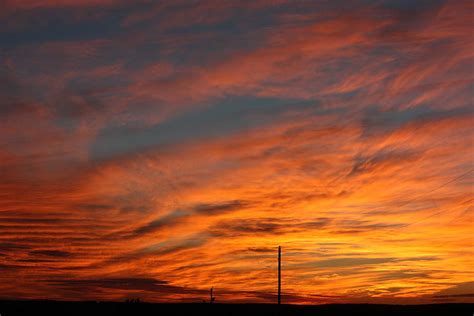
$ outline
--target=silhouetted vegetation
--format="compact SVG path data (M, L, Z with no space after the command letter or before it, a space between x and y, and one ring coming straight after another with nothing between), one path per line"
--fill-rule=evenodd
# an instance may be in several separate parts
M140 298L130 298L132 299L127 299L126 298L125 303L130 304L136 304L140 303Z
M128 303L100 302L70 302L48 301L0 301L0 312L1 316L48 315L88 316L93 315L125 315L129 316L142 315L164 315L169 316L177 315L236 316L240 315L247 316L256 315L261 316L290 315L294 316L315 315L319 316L324 315L373 315L382 316L401 315L405 316L434 315L446 315L453 316L462 315L471 316L474 309L474 304L443 304L421 305L382 305L360 304L320 305L281 305L279 309L277 304L204 304L200 303L164 304L139 303L135 300Z

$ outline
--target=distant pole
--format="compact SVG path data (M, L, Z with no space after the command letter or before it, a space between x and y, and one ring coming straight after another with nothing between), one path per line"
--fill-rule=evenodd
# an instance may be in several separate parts
M278 305L282 304L281 303L281 246L279 246L278 249Z

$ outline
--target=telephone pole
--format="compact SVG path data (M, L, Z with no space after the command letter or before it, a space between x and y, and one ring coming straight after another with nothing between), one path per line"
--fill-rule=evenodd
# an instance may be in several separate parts
M208 303L212 304L214 302L215 298L213 295L213 287L211 287L210 292L210 302Z
M281 303L281 246L278 246L278 305L282 304Z

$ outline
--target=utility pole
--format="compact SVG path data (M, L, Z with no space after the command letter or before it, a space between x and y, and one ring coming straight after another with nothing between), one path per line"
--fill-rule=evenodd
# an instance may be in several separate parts
M213 287L211 287L210 292L210 302L208 303L212 304L214 302L215 298L213 295Z
M278 305L282 304L281 303L281 246L278 246Z

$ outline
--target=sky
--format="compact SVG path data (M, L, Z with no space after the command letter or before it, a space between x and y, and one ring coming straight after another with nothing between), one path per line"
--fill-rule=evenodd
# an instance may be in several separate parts
M277 246L282 246L282 302L296 304L343 303L408 303L474 302L473 212L474 156L473 145L473 5L471 1L374 0L342 1L273 0L247 1L2 0L0 10L0 299L110 300L121 301L134 296L148 302L201 302L213 286L216 302L277 302Z

